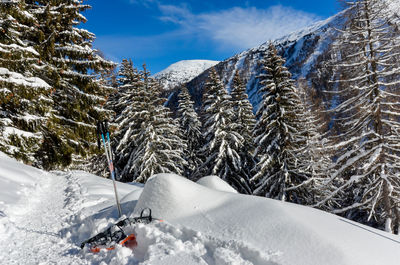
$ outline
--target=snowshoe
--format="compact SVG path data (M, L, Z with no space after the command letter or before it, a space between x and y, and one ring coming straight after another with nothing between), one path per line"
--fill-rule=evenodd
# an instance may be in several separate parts
M80 245L82 249L87 245L90 251L96 253L102 249L111 250L115 249L116 245L120 245L134 249L137 245L136 236L132 233L127 236L126 229L132 225L139 223L147 224L152 222L154 220L163 221L158 219L153 218L151 214L151 209L147 208L142 210L140 217L131 218L127 218L122 220L111 226L104 231L89 239L85 241ZM148 211L148 215L144 214Z

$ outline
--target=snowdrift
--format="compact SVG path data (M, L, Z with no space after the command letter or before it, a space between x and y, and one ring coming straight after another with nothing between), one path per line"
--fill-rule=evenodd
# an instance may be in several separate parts
M229 185L217 177L209 176L196 183L172 174L160 174L152 177L143 189L142 185L117 183L123 212L126 216L137 216L142 208L149 207L153 210L153 216L165 220L147 225L139 224L131 228L137 237L138 247L133 250L118 246L115 251L102 251L96 254L79 248L80 243L116 222L118 218L111 181L81 171L61 172L45 172L22 164L0 153L0 264L131 264L170 265L189 264L237 265L241 264L268 265L398 265L400 260L399 237L358 224L339 217L306 207L263 198L237 194Z
M0 218L9 215L19 210L15 205L25 203L31 192L38 191L40 188L39 183L40 177L46 173L37 169L22 164L0 152Z
M198 180L196 183L209 188L221 191L236 193L237 193L237 191L227 183L217 176L213 175L205 177L204 177Z
M244 249L251 250L260 256L267 257L264 264L308 265L334 265L341 264L358 265L399 264L400 254L398 250L400 246L399 237L385 233L315 209L269 199L217 191L197 184L176 175L168 174L160 174L149 179L140 197L135 210L136 215L143 208L148 207L152 209L155 216L166 220L171 224L186 227L217 239L221 242L232 242L241 247L242 251L238 251L239 255L249 254ZM256 256L247 255L247 260ZM260 259L253 259L253 264Z

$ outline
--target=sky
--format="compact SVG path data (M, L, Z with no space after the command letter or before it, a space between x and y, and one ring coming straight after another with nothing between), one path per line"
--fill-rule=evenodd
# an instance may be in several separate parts
M341 10L337 0L226 0L215 1L189 0L183 1L171 0L88 0L84 3L91 5L92 9L88 10L84 14L88 20L82 27L92 32L96 35L94 47L102 51L108 59L118 62L125 58L131 58L136 66L140 68L142 64L146 63L151 72L155 73L180 60L201 59L221 61L245 50L262 44L308 26L317 21L328 18Z

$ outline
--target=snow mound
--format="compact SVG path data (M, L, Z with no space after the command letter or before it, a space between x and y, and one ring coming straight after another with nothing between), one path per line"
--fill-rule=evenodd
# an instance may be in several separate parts
M237 191L227 183L223 180L217 176L213 175L209 176L207 176L200 179L196 182L196 183L209 188L221 191L229 192L233 193L237 193Z
M219 63L219 61L203 60L185 60L177 62L171 65L165 69L155 74L154 77L159 80L164 89L169 89L173 88L178 85L186 83L190 81L196 77L209 68L214 66Z
M398 249L400 243L399 236L391 235L315 209L263 198L243 195L209 188L216 179L212 176L205 179L207 187L173 174L158 174L149 179L145 187L121 183L117 184L124 216L138 216L142 208L151 207L154 216L166 221L132 225L127 232L136 234L138 247L133 250L119 246L113 251L105 251L95 254L86 249L79 249L80 243L105 229L118 220L112 181L80 171L56 172L48 173L22 164L0 153L0 250L0 264L147 264L156 265L195 264L298 265L396 265L400 257ZM217 180L216 188L227 187Z
M0 185L1 189L0 194L0 218L11 214L12 213L20 211L18 205L27 201L30 195L38 189L38 183L41 176L48 174L42 171L22 164L14 159L10 158L0 151Z
M152 209L155 217L161 218L167 221L172 225L182 226L198 232L207 237L212 237L214 242L234 242L238 245L244 246L240 251L232 251L242 257L246 256L245 249L250 249L269 259L262 263L255 263L251 261L252 255L239 264L270 264L325 265L356 265L397 264L400 257L398 250L400 242L398 237L378 230L367 227L340 217L311 208L264 198L243 195L218 191L210 189L173 174L159 174L149 179L140 197L135 210L136 215L144 208L148 207ZM221 250L217 256L221 257L232 254L231 250Z

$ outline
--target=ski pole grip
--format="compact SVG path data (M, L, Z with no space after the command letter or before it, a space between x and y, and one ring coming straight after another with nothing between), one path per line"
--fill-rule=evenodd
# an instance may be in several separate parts
M97 126L96 130L97 140L98 149L100 150L101 149L100 134L101 134L100 127L100 122L97 122Z

